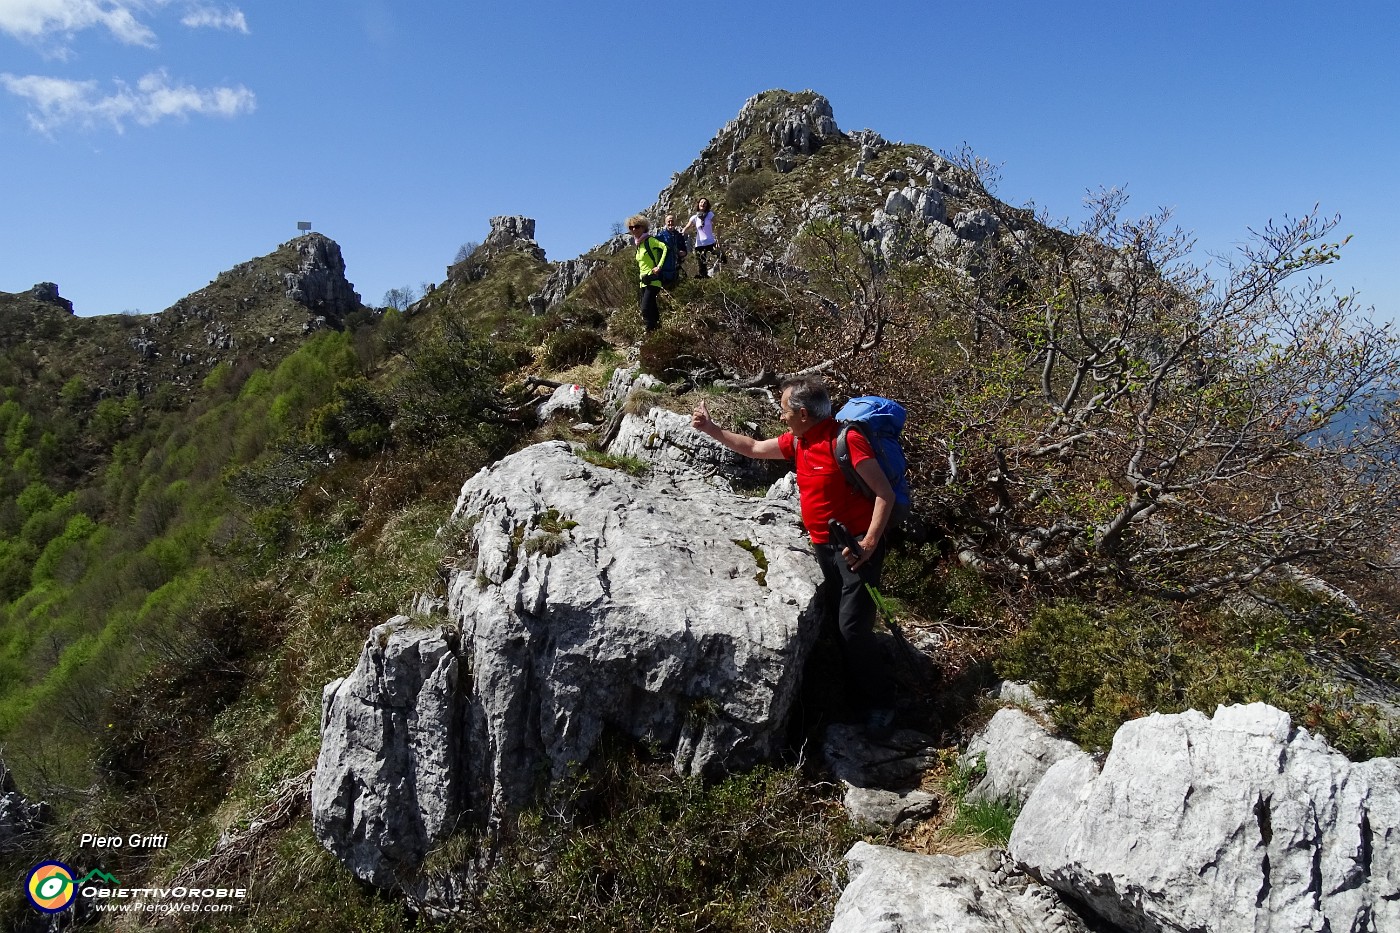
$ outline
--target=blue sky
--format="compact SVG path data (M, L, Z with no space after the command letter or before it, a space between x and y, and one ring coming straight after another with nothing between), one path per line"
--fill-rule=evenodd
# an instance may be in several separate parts
M1169 206L1205 255L1229 252L1268 220L1322 206L1353 239L1329 277L1387 320L1400 318L1400 6L1398 0L1174 2L835 3L440 3L346 0L333 4L183 0L0 0L0 291L54 280L82 314L161 310L235 264L271 251L306 220L341 244L351 282L376 304L389 288L439 281L461 243L483 239L493 214L536 217L537 237L552 259L571 258L607 237L613 223L647 204L753 93L772 88L814 89L831 99L838 125L950 152L964 144L1003 169L999 196L1074 221L1087 190L1125 186L1138 213Z

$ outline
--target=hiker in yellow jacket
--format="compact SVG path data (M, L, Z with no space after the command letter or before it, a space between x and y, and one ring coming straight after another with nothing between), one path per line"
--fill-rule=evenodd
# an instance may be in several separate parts
M637 247L636 255L639 271L639 309L648 333L659 328L660 315L658 303L658 294L661 287L660 268L665 261L668 248L663 241L649 234L649 223L645 217L639 214L628 218L627 227Z

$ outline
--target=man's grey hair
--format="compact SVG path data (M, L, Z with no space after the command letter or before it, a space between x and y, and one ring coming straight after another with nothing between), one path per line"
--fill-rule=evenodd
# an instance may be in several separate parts
M781 387L783 391L789 391L789 408L803 408L809 416L819 421L831 416L832 412L832 403L825 384L820 378L812 376L803 376L785 380Z

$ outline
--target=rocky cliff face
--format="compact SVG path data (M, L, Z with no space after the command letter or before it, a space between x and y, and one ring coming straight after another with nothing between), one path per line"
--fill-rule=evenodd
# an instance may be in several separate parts
M535 231L535 219L516 215L491 217L490 222L490 232L480 248L486 257L508 250L522 251L540 261L545 261L546 254L534 239Z
M450 833L467 812L465 791L468 775L464 686L456 633L417 626L401 616L371 630L358 666L348 677L327 685L323 696L322 749L313 785L313 824L318 837L363 879L385 888L395 884L397 867L418 865L432 843Z
M722 165L726 173L731 175L745 169L754 170L771 167L780 172L792 171L803 156L810 156L824 144L842 138L828 99L809 91L794 96L778 90L758 94L746 101L737 116L723 127L702 155L703 159ZM751 141L762 142L771 153L768 164L745 144Z
M71 302L61 297L57 285L51 282L42 282L37 284L26 293L21 296L30 298L34 301L59 307L71 314L73 313L73 306Z
M1219 708L1212 718L1194 711L1176 715L1155 715L1123 725L1101 770L1087 755L1069 758L1054 765L1036 787L1017 822L1009 852L1059 890L1088 904L1097 914L1128 929L1211 930L1219 933L1314 930L1386 931L1400 927L1400 759L1382 759L1353 763L1307 731L1293 728L1289 715L1262 704Z
M295 270L284 274L285 296L332 325L340 325L348 315L361 307L362 301L345 276L345 264L338 244L323 235L312 233L298 238L287 245L295 250L300 260Z
M0 856L18 850L25 839L35 834L50 817L47 805L41 802L31 802L20 792L4 762L0 759Z

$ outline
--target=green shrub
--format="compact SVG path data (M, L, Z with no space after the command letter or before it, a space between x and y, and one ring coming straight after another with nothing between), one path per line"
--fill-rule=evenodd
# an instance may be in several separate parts
M582 327L566 327L551 334L546 342L545 364L555 370L591 362L606 345L604 338L595 330Z
M15 500L21 514L24 519L52 508L57 499L57 495L44 483L40 481L35 481L27 485Z
M1227 641L1229 629L1218 615L1204 617L1188 635L1178 621L1179 608L1144 601L1113 609L1067 600L1039 608L1028 627L1009 643L997 668L1005 676L1035 681L1049 698L1055 700L1054 722L1071 737L1085 746L1107 748L1121 723L1156 712L1174 713L1193 708L1211 716L1218 704L1265 702L1290 713L1296 723L1320 734L1355 761L1394 753L1400 746L1396 725L1374 706L1357 701L1351 689L1332 682L1299 650L1289 647L1263 649Z
M577 522L566 518L555 508L550 507L545 512L535 515L532 524L547 533L556 534L561 534L578 526Z
M231 385L233 378L233 368L228 362L219 362L202 381L201 386L206 392L214 393L221 392Z
M87 560L81 544L98 530L98 525L86 515L80 513L70 518L63 532L49 541L33 565L32 580L37 581L59 577L66 583L74 583L82 575Z
M617 344L630 346L641 341L645 335L644 324L640 316L634 299L630 304L616 308L609 316L607 327L608 336Z
M769 172L739 175L733 179L725 193L725 202L731 209L741 210L746 208L765 194L772 186L775 177Z
M416 441L427 442L468 432L490 418L495 403L499 377L509 365L491 341L475 335L468 322L458 318L445 318L437 332L406 353L412 365L393 391L402 431Z
M664 379L673 378L679 372L688 372L705 359L705 336L690 330L667 325L654 331L644 339L641 346L639 360L642 371Z
M306 432L308 438L313 444L340 449L362 456L384 448L391 439L390 427L391 413L366 378L337 382L332 394L332 400L311 414Z
M42 548L53 538L62 533L72 515L76 497L71 493L50 502L49 508L33 512L25 522L19 535L22 539L38 548Z

